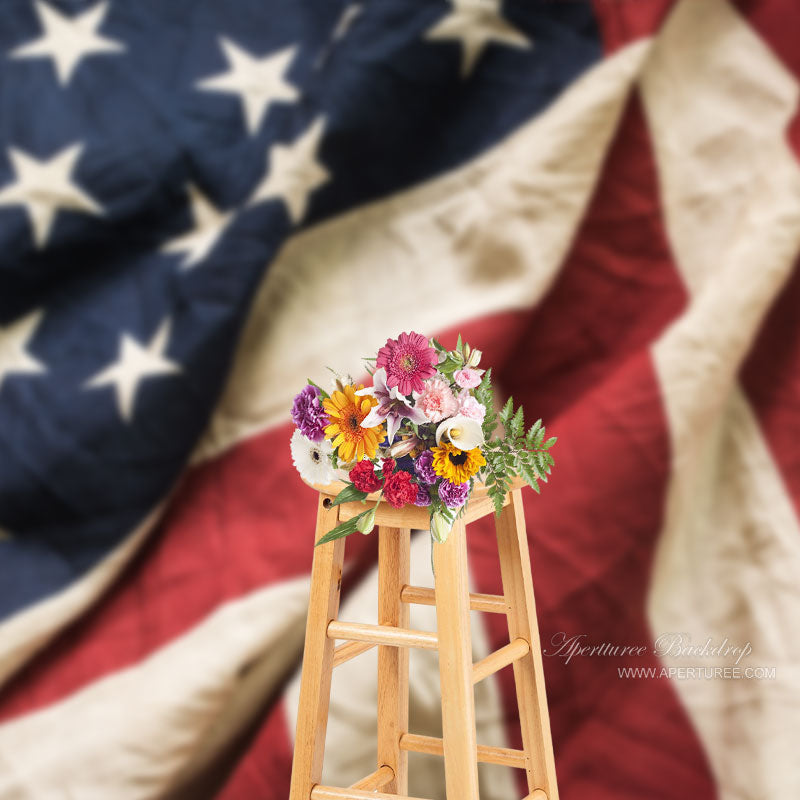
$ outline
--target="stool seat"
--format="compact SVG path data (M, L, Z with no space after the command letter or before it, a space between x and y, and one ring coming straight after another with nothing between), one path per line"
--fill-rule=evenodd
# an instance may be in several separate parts
M427 508L408 505L400 509L395 509L385 500L379 500L380 493L376 492L368 495L364 502L358 501L340 504L339 522L346 522L369 508L377 506L375 521L375 526L405 527L425 530L429 529L429 512ZM462 521L467 524L494 512L494 505L488 494L486 485L476 480ZM324 485L308 484L327 498L329 503L347 484L339 481ZM512 483L511 490L520 489L527 485L521 478L515 478ZM510 501L510 491L505 500L506 506Z
M408 752L435 754L444 757L447 800L479 800L478 762L500 764L525 771L528 791L523 800L559 800L521 494L523 481L516 479L495 522L504 595L470 593L466 541L466 525L496 511L484 484L475 484L466 510L456 521L446 542L433 544L434 589L410 585L410 529L429 529L429 509L409 505L397 510L374 494L361 501L332 505L345 483L313 487L319 492L316 541L339 524L354 517L373 505L379 540L379 605L377 625L338 620L345 538L316 546L314 554L289 800L425 800L408 796ZM373 648L378 647L377 770L348 788L339 788L320 784L333 668ZM478 745L475 724L474 685L510 665L514 671L523 750ZM408 730L408 654L411 646L439 651L443 738L416 735ZM507 615L509 643L477 662L472 662L470 610ZM436 606L437 631L418 631L409 628L409 607L411 603Z

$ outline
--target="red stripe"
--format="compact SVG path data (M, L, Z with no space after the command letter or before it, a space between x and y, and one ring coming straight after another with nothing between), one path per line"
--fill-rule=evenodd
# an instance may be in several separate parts
M734 0L734 4L747 20L784 63L796 76L800 77L800 50L797 45L800 40L800 16L796 2L792 0Z
M251 746L249 756L241 760L221 791L216 796L216 800L252 800L257 797L261 800L285 800L289 796L292 752L286 722L284 702L280 701L271 710Z
M599 24L606 52L611 54L638 39L653 35L660 27L676 0L647 0L643 2L635 0L593 0L592 4Z
M750 24L796 78L800 81L800 49L797 44L800 40L800 16L795 0L734 0L734 4L745 17ZM787 131L788 140L795 153L800 157L800 109L798 109Z
M742 384L755 412L798 516L800 516L800 328L798 324L798 309L800 305L800 260L798 262L789 281L770 311L741 372Z

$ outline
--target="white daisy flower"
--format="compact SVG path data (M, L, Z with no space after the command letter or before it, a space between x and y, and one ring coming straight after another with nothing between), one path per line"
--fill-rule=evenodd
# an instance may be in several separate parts
M330 458L333 451L330 443L327 439L315 444L296 429L292 436L290 445L293 463L303 479L309 483L322 485L331 483L335 478Z

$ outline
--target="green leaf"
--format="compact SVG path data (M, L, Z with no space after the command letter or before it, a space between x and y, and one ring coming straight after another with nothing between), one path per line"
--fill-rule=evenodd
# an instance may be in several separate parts
M375 511L371 508L355 517L338 525L322 537L319 540L315 546L319 546L344 537L358 530L359 521L365 516Z
M363 501L368 495L364 492L359 490L352 484L348 484L336 497L331 504L333 506L339 505L343 503L355 501Z
M474 394L476 398L486 409L486 414L482 426L484 436L487 442L491 439L493 433L497 425L497 416L494 410L494 394L491 382L491 368L484 373L481 384L475 389Z
M464 353L463 352L463 346L461 334L459 333L457 340L456 349L456 351L460 354Z
M461 369L462 363L455 359L449 354L446 359L437 366L438 371L448 376L453 374L456 370Z
M329 398L329 394L325 390L310 379L307 379L307 383L312 386L319 390L321 397L325 399Z
M518 438L524 434L524 415L523 408L521 405L517 410L512 419L510 424L511 434L514 438Z
M532 487L536 484L537 478L535 473L530 464L527 460L522 460L520 467L520 476Z
M542 426L542 419L540 418L534 423L528 431L526 438L526 443L528 447L532 448L536 447L534 443L537 435L539 431Z
M508 424L512 416L513 412L513 397L509 397L500 414L500 419L504 426Z
M494 506L496 515L499 515L502 511L506 493L505 489L501 488L500 486L496 485L488 492Z
M538 451L533 454L537 474L538 474L540 480L547 483L547 465L542 452Z
M542 446L542 448L546 450L551 448L556 442L557 441L557 437L550 437Z

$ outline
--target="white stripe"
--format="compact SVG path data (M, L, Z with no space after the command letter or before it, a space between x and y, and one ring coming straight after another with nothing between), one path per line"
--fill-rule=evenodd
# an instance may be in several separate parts
M268 271L251 311L228 385L195 459L211 458L245 438L285 419L293 397L309 376L327 385L326 365L357 375L363 372L362 356L376 351L388 336L410 329L431 332L495 311L527 308L541 298L559 270L593 188L629 91L650 46L647 40L624 49L588 71L547 110L480 157L443 176L310 229L290 240Z
M37 800L54 797L74 797L83 800L143 800L164 795L191 780L190 761L198 768L226 743L226 735L238 730L258 708L244 708L236 699L256 663L261 698L272 693L301 653L308 589L307 577L275 585L223 606L189 632L136 665L98 681L55 705L0 726L0 800ZM231 720L230 707L233 703L237 719Z
M654 635L683 632L700 645L708 638L752 644L753 654L742 666L776 667L776 680L677 680L675 684L707 751L722 800L779 800L800 796L800 765L790 742L800 716L800 529L790 499L748 402L737 384L737 372L770 306L790 274L800 243L800 170L783 137L798 105L799 87L766 46L725 0L682 0L662 30L644 74L642 88L660 171L669 237L692 299L685 313L664 335L652 350L669 422L674 459L664 527L656 555L648 612ZM666 662L675 667L729 665L732 660L672 655Z

